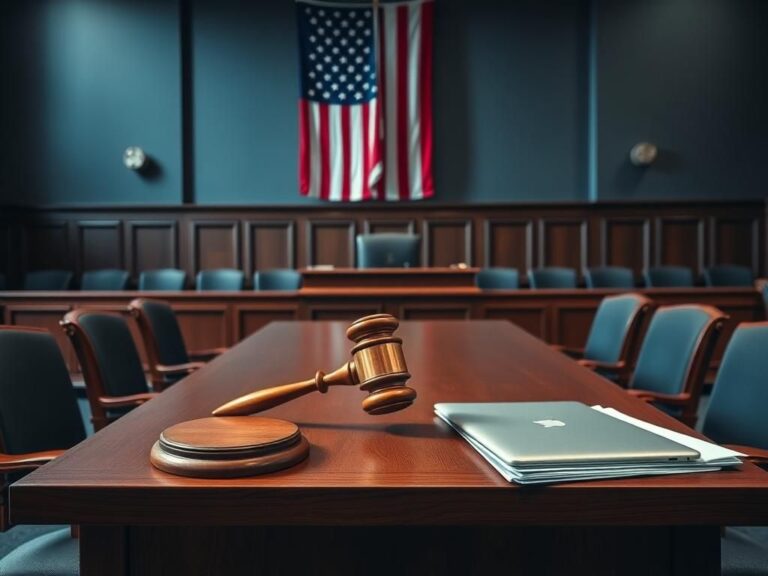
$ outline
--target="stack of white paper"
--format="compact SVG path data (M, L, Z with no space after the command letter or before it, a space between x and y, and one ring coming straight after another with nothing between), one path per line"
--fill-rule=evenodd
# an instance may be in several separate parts
M461 435L474 448L507 480L526 485L651 475L663 475L715 471L742 463L738 457L744 455L729 449L648 423L626 415L612 408L593 406L594 410L670 440L699 453L699 459L675 461L653 461L639 460L635 462L625 460L614 462L606 461L582 462L517 463L506 460L487 445L480 442L459 423L451 419L446 410L440 410L444 405L437 404L435 408L435 413Z

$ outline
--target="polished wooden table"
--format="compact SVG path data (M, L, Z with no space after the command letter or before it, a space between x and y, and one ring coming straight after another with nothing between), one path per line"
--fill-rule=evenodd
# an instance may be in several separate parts
M488 574L495 570L523 574L719 574L719 525L768 524L768 474L749 463L729 472L577 483L530 489L508 484L478 454L433 416L432 404L443 401L577 400L611 406L641 418L682 431L685 427L569 360L513 324L500 321L404 322L400 329L414 388L420 393L415 405L405 411L372 418L361 410L362 391L344 388L305 397L264 413L298 422L311 445L310 458L294 468L260 477L231 480L199 480L172 476L151 468L148 451L164 427L207 415L214 407L247 391L310 377L316 369L329 370L350 359L342 322L282 322L271 324L177 385L11 487L11 517L15 523L80 523L82 576L137 574L473 574Z

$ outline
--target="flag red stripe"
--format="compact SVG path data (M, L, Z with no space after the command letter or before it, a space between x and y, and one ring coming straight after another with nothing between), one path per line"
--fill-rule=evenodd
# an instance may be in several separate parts
M330 158L331 151L330 146L329 110L327 105L319 104L319 125L320 155L321 159L320 166L321 177L320 194L320 199L328 200L330 196L330 175L331 171Z
M387 103L386 100L386 91L387 81L386 68L384 63L386 59L385 18L385 13L384 9L380 9L378 22L379 26L379 57L377 60L377 68L378 84L377 88L378 100L379 120L376 125L377 134L380 138L380 152L383 169L381 177L378 184L376 197L379 199L386 199L385 195L387 183L386 179L387 153L386 139L388 135L385 130L382 138L381 129L381 122L384 117Z
M352 165L351 158L350 131L351 133L350 118L350 110L349 106L343 106L340 108L341 116L340 118L341 122L342 148L341 152L342 156L342 201L350 201L350 196L351 180L352 176L351 171Z
M408 58L409 8L406 4L397 8L397 98L397 152L398 192L400 200L409 199L410 195L409 170L409 129L408 106Z
M369 122L370 106L368 102L361 106L361 115L363 142L363 152L362 156L363 170L361 197L364 199L370 199L369 176L371 165L371 159L372 151L370 146L369 131Z
M432 147L433 143L432 106L432 51L433 17L434 2L427 2L421 5L421 42L420 53L421 57L420 90L421 151L422 189L424 198L433 196L434 188L432 174Z
M306 195L310 193L310 159L311 153L310 132L308 103L304 98L299 98L299 119L300 133L299 137L300 159L300 172L299 177L301 194Z

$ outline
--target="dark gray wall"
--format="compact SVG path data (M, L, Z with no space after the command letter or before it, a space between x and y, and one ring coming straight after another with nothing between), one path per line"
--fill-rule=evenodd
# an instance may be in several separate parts
M597 15L598 131L599 197L607 199L692 198L752 198L768 196L768 11L766 0L676 0L600 1ZM656 143L660 151L658 162L645 171L629 164L627 150L643 139Z
M595 199L722 198L765 196L765 156L768 151L768 49L763 31L768 29L768 1L749 0L436 0L434 101L436 199L441 202L566 201ZM0 200L9 203L308 204L297 191L297 60L293 2L228 0L8 0L0 26L0 62L6 75L0 89ZM141 176L121 166L121 153L129 145L142 145L158 163L153 174ZM651 140L661 147L659 163L644 171L628 164L627 150L639 140Z

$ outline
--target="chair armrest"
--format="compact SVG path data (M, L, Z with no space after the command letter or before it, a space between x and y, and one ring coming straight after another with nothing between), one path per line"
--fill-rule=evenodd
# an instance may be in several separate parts
M99 404L105 408L116 408L140 405L158 396L158 393L149 392L147 393L143 393L123 396L105 397L99 397L98 400Z
M576 362L582 366L595 370L602 370L612 372L618 375L629 373L629 369L625 362L622 361L613 363L587 359L581 359Z
M222 354L229 349L225 347L220 347L218 348L207 349L192 351L188 351L188 355L192 360L201 361L209 361L217 356Z
M725 447L745 454L746 454L747 459L755 464L764 465L768 464L768 450L758 448L744 445L734 445L728 444L723 446Z
M155 369L159 374L166 375L188 374L200 368L206 364L203 362L189 362L184 364L172 365L164 365L160 364L156 365Z
M627 393L646 402L658 402L671 405L680 406L685 405L690 402L691 396L689 393L669 394L645 390L635 389L628 389Z
M65 450L52 450L12 455L6 454L0 454L0 473L7 473L36 468L56 458L65 452Z
M580 358L583 356L584 350L583 348L573 347L562 345L552 344L554 345L550 345L552 349L574 358Z

